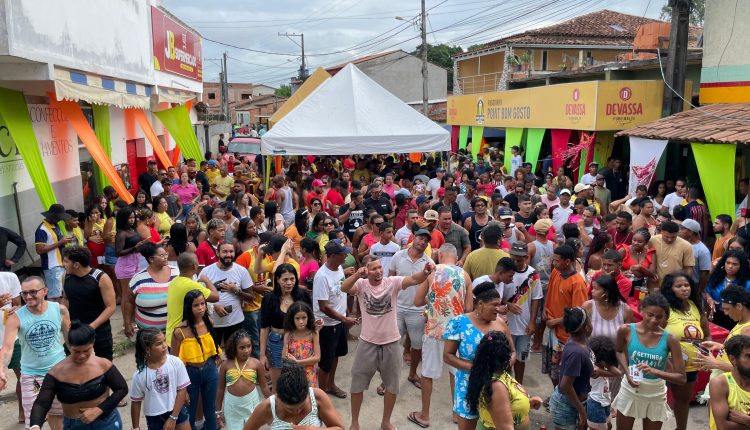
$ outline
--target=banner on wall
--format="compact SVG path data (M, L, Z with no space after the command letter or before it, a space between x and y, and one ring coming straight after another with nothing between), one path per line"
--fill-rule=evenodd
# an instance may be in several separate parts
M634 195L638 185L650 186L652 180L656 171L657 166L668 142L667 140L659 140L636 137L630 137L630 167L629 194Z
M80 175L79 156L75 131L69 125L65 116L59 109L43 104L28 104L27 108L34 134L46 175L46 183L50 184L73 178ZM18 183L17 188L19 192L37 188L25 163L21 151L14 142L11 130L13 126L0 116L0 185L0 197L12 194L13 190L12 183ZM44 201L42 206L49 206Z
M151 11L153 46L153 61L155 70L179 75L199 82L203 81L202 68L202 41L201 36L186 27L157 7L152 6Z
M691 146L710 213L715 215L722 214L727 214L735 218L735 206L734 193L726 190L734 190L734 170L736 150L736 144L712 144L692 143Z

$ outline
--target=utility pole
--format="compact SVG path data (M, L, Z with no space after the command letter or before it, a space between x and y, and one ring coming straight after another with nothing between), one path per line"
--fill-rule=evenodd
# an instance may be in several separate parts
M303 33L299 34L293 33L278 33L278 36L283 36L288 38L294 43L301 48L301 64L298 77L300 81L304 81L307 77L306 64L305 58L304 37ZM300 37L302 43L297 43L292 37Z
M428 111L428 78L427 55L427 41L426 28L427 24L426 5L426 0L421 0L421 39L422 73L423 81L422 85L423 89L423 114L429 118Z
M222 63L223 78L222 93L222 112L226 120L231 122L229 115L229 110L228 89L229 85L228 81L227 64L227 53L226 50L223 54Z
M681 112L683 109L684 88L686 76L688 36L690 12L692 5L692 0L669 0L668 4L672 9L671 25L669 42L667 64L665 73L666 83L673 88L675 92L673 92L665 85L663 101L663 114L666 116Z

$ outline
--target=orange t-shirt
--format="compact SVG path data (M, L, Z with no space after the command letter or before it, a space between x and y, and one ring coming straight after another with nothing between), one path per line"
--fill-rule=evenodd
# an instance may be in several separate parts
M564 307L581 307L588 298L586 283L579 273L574 271L566 277L561 274L557 269L553 269L549 279L547 295L544 308L547 319L554 319L564 317ZM555 334L561 342L567 342L569 336L561 322L559 325L555 326Z

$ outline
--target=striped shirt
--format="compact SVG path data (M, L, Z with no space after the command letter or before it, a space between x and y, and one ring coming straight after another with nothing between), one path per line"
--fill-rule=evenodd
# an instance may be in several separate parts
M130 281L129 286L135 298L135 321L139 328L156 328L161 330L165 330L167 325L167 291L169 283L180 274L176 268L171 268L171 272L169 280L163 283L158 282L154 280L146 269L136 274Z

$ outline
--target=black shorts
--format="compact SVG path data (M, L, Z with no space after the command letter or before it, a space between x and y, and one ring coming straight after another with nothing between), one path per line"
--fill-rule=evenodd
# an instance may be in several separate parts
M113 338L110 324L108 320L107 322L95 330L96 335L93 347L96 356L107 359L111 361L113 360Z
M347 355L348 351L348 347L345 327L343 323L332 326L325 326L320 330L319 337L321 356L318 366L323 372L330 372L332 368L334 360L339 357Z
M214 331L216 335L216 339L221 345L225 345L231 336L236 332L241 329L243 329L244 321L237 324L231 326L221 327L214 327Z

